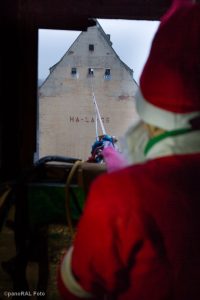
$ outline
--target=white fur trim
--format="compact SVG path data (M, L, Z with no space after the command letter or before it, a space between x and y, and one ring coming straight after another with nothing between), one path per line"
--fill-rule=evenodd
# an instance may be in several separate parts
M75 296L81 298L93 298L93 295L84 290L78 283L74 277L72 272L71 269L71 264L73 248L72 246L68 251L62 263L61 268L61 277L64 284L69 291Z
M140 89L139 88L136 94L136 106L138 113L143 120L147 123L153 125L166 130L172 130L186 128L191 128L189 121L190 120L198 116L200 116L200 111L198 111L190 113L185 113L183 114L179 113L175 113L159 108L156 106L150 103L144 98Z

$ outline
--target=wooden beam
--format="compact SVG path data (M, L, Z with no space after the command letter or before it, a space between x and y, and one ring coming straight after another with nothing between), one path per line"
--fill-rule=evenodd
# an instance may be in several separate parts
M28 14L33 19L38 28L49 28L75 30L85 30L89 26L94 25L90 19L93 18L119 19L142 20L159 20L171 4L171 0L97 0L89 0L85 1L81 0L59 0L55 1L51 0L34 0L30 1L20 1L20 10L21 17Z

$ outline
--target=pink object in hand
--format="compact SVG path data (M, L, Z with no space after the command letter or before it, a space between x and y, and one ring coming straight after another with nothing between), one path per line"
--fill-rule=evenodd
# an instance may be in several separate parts
M104 158L104 160L107 166L108 172L116 171L117 170L125 167L129 164L128 163L121 153L114 148L110 146L103 148L102 154Z

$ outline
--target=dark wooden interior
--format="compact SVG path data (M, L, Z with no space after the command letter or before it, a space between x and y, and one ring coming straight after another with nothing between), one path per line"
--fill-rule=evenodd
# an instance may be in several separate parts
M29 168L33 163L33 156L36 149L36 120L37 98L37 80L38 28L74 30L82 31L94 23L94 18L153 20L158 20L171 4L171 0L100 0L96 1L92 0L28 0L1 0L0 20L1 26L1 40L0 55L1 59L0 70L0 94L1 98L0 119L0 172L2 180L15 178L20 172Z

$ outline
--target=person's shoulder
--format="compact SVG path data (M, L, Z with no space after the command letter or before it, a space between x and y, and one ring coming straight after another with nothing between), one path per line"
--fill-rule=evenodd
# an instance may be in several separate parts
M194 159L197 163L197 156L191 155L174 155L172 156L161 157L149 160L145 162L140 163L131 165L110 173L105 173L99 176L95 181L95 185L106 186L110 188L122 185L127 188L130 186L134 187L134 185L141 185L140 183L146 180L146 178L150 178L153 180L154 176L158 176L163 173L163 170L167 171L173 170L178 166L182 166L188 159L191 164Z
M123 188L126 189L133 188L134 184L134 182L138 182L138 177L140 177L140 174L145 174L145 169L149 167L147 163L140 163L142 164L131 165L110 173L105 173L96 178L94 182L93 181L93 186L98 187L102 190L104 186L107 190L118 190Z

